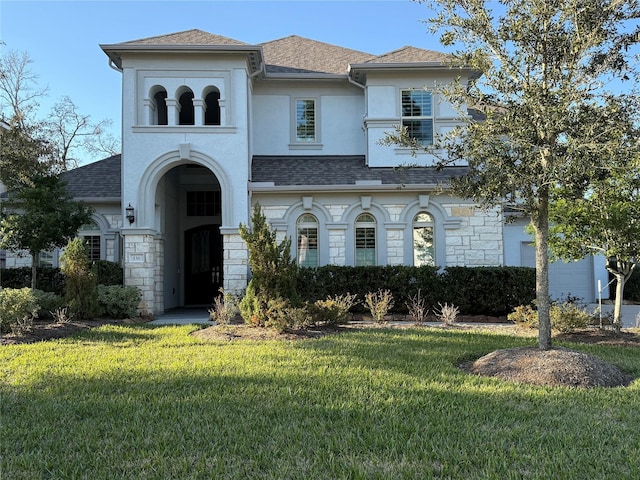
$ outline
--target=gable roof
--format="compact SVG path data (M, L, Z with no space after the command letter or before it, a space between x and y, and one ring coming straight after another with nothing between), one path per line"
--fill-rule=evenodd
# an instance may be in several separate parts
M280 192L284 190L313 190L313 186L324 191L331 191L345 189L352 191L358 189L371 190L389 188L394 189L401 185L408 189L412 186L422 188L449 184L451 177L462 176L468 172L468 167L447 167L440 169L429 167L396 168L390 167L368 167L362 154L353 156L254 156L252 161L250 190L272 190Z
M363 63L373 63L378 64L383 63L387 64L410 63L436 63L443 64L451 60L451 56L444 53L432 50L422 49L411 46L405 46L401 48L375 57Z
M342 47L294 35L260 44L263 49L267 73L320 73L346 75L348 63L355 63L365 62L374 57L372 54Z
M247 45L246 43L216 34L213 34L197 29L188 30L164 35L154 36L136 40L124 42L120 45Z
M114 155L114 156L70 170L61 174L61 178L67 183L67 191L71 193L74 198L87 201L99 202L100 201L120 201L121 193L121 155Z
M268 76L297 75L334 75L345 76L349 74L359 82L366 71L395 66L437 67L442 68L451 56L440 52L408 46L380 55L376 55L299 36L293 35L255 45L196 29L139 39L111 45L99 45L118 68L122 68L122 54L126 52L170 52L191 53L195 52L224 53L242 53L247 55L253 73L264 67L263 73Z

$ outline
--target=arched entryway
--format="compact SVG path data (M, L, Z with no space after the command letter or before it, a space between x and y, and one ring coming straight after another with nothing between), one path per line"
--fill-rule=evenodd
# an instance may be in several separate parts
M222 225L222 197L221 186L215 174L206 167L193 163L188 163L175 166L166 172L158 184L156 195L156 205L159 209L160 223L164 247L163 256L164 310L179 307L206 306L211 305L215 296L223 284L223 241L220 229Z

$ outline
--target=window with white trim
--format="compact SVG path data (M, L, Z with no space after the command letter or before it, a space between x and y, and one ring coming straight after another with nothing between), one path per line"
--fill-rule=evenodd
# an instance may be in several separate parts
M316 99L296 99L295 103L296 107L296 131L295 138L296 142L317 142L316 121Z
M79 230L78 236L84 241L86 248L88 259L92 261L101 259L101 236L100 227L93 221L89 223L82 225Z
M318 246L318 222L315 216L308 214L304 214L297 219L297 262L300 267L314 267L319 265Z
M432 93L424 90L401 90L401 121L402 127L406 129L408 136L423 145L433 145L433 140L434 119L433 114L433 102Z
M434 221L432 216L425 212L420 212L413 218L413 248L414 266L435 266L434 236Z
M376 265L376 220L371 214L365 213L358 216L355 223L355 266L371 266Z

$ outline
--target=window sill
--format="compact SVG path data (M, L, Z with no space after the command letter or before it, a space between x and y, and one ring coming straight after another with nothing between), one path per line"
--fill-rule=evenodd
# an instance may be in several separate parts
M142 126L133 126L132 129L133 133L196 133L219 134L234 134L237 132L237 128L233 126L204 126L182 125L177 126L157 125L146 125Z
M322 150L323 148L323 144L319 143L295 143L293 144L289 144L289 150Z

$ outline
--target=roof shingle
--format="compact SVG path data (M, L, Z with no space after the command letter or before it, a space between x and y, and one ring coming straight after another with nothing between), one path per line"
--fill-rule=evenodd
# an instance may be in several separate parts
M67 190L71 193L74 198L116 198L121 196L121 155L116 155L111 157L73 169L63 173L61 177L67 184Z
M452 177L464 175L468 171L468 167L449 167L439 170L434 167L418 167L404 168L382 167L370 167L366 165L364 156L254 156L252 164L252 182L273 182L274 186L321 186L356 185L356 181L380 181L382 185L435 185L449 182Z
M211 45L248 45L247 43L219 35L213 34L197 29L193 29L169 34L150 37L131 41L123 42L122 45Z

